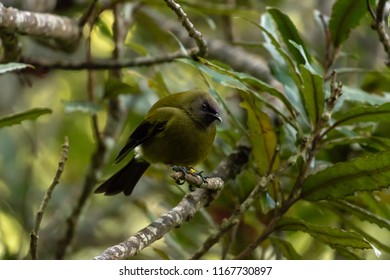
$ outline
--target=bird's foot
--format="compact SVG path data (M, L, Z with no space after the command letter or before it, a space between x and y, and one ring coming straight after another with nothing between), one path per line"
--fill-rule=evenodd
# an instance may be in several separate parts
M203 183L207 182L206 179L210 177L207 177L202 175L203 171L197 171L192 167L186 168L188 167L180 166L173 166L172 169L176 172L181 172L185 174L185 175L190 174L194 176L199 176L202 180ZM190 191L194 191L196 188L191 184L189 184L189 189ZM179 185L183 185L185 181L180 181L179 179L175 182Z
M191 173L190 170L183 166L178 166L174 165L173 167L172 165L172 170L176 172L181 172L186 175ZM180 179L178 179L174 182L179 185L182 185L186 182L184 181L180 181Z

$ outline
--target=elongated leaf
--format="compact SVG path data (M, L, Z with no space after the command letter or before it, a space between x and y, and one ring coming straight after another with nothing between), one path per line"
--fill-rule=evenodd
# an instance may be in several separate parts
M296 251L290 242L286 241L286 240L275 237L270 237L270 239L275 248L280 251L286 259L291 260L301 260L302 258Z
M42 115L51 113L52 111L51 109L45 108L34 108L21 113L10 115L6 117L0 118L0 128L2 127L15 125L20 123L25 120L34 120Z
M346 211L361 219L377 225L380 227L390 230L390 221L375 214L368 210L346 201L339 200L339 201L330 202L333 206L343 211Z
M265 38L266 42L265 46L269 51L272 56L273 57L277 56L280 64L284 62L288 69L288 76L292 79L296 86L300 90L303 85L303 81L301 76L296 65L296 64L292 58L282 47L279 43L276 37L265 27L254 22L247 20L245 20L258 27L263 33L263 37ZM270 22L269 15L266 14L261 17L262 24L269 26ZM273 26L267 28L274 29ZM291 100L288 101L291 103Z
M386 121L390 121L390 103L386 103L380 106L367 106L359 107L349 110L336 112L333 116L336 121L326 132L327 133L332 129L338 126L351 124L359 122L371 122Z
M372 246L377 257L379 257L383 251L390 253L390 247L387 243L387 240L383 240L379 241L376 237L374 237L363 230L361 226L357 226L356 224L344 219L344 221L348 226L350 228L362 236L366 240L372 244Z
M281 98L280 100L287 103L284 103L293 116L295 116L295 111L293 106L285 96L280 92L265 83L262 82L245 74L227 70L228 69L223 69L212 63L202 59L203 64L192 60L184 59L178 60L188 64L189 64L195 67L207 75L215 82L219 84L240 90L246 92L248 92L252 94L279 115L287 122L296 128L296 125L293 124L289 118L284 115L283 110L278 109L265 98L257 92L251 88L250 84L255 84L263 90L271 94Z
M19 70L29 67L33 68L31 67L33 66L26 64L22 63L18 63L12 62L13 63L1 64L0 65L0 74L2 74L8 72Z
M360 249L372 249L371 245L366 241L358 234L354 232L350 232L336 228L326 226L311 224L299 219L288 217L283 217L278 223L276 227L278 229L292 231L301 231L309 234L313 237L327 244L332 247L336 246L340 246L349 247Z
M290 40L295 42L303 47L307 57L309 57L307 50L303 41L299 34L299 33L294 24L288 16L277 9L273 8L268 8L267 11L272 17L278 26L278 30L288 49L298 63L296 64L305 64L305 60L300 53L295 47L291 45Z
M339 254L345 257L346 259L351 260L362 260L362 258L351 252L348 248L338 245L334 245L333 247L338 253Z
M340 137L326 141L323 142L323 147L330 148L339 145L345 145L356 144L356 143L376 149L380 151L389 150L390 148L390 139L384 137L380 137L368 135L364 135L350 136L347 135L346 137Z
M324 82L323 77L315 73L307 66L301 65L300 68L303 79L303 85L304 89L302 91L303 99L306 111L310 120L312 124L316 124L322 116L323 111L325 103L324 98L325 94L324 87Z
M342 106L344 102L361 103L367 105L374 105L379 106L385 103L390 102L390 94L385 92L381 95L373 94L365 91L359 88L354 88L346 86L348 85L343 85L343 94L338 101L335 107L334 112L339 111L343 109Z
M360 21L367 11L366 0L338 0L333 4L331 16L329 24L329 29L331 34L331 38L332 42L335 47L339 47L348 37L352 29L359 25Z
M252 95L243 95L246 101L240 105L247 110L248 118L248 125L250 133L250 140L252 144L252 152L258 167L261 175L265 175L269 171L271 162L276 149L277 141L276 133L275 132L270 119L266 114L259 110L255 100ZM278 167L279 161L278 156L273 164L273 169Z
M262 30L264 41L263 45L275 62L279 64L283 64L283 59L280 55L279 50L276 50L281 48L281 46L277 39L276 34L277 36L277 27L274 20L272 18L270 14L266 13L265 13L261 15L260 20L260 24L257 23L247 19L243 18L243 20L247 21L254 25L258 27Z
M308 176L303 182L301 197L305 199L313 201L327 199L340 199L353 194L358 191L368 191L379 190L390 185L390 151L387 151L370 156L357 158L347 162L338 163L319 172Z
M296 117L296 110L293 105L287 97L281 92L262 81L247 74L243 73L235 73L236 76L239 80L251 85L260 90L268 93L275 97L276 97L286 105L286 107L292 116L292 117Z

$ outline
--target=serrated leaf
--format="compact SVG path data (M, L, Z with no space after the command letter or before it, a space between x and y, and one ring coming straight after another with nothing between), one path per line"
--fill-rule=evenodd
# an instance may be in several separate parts
M65 111L66 113L70 113L79 112L93 115L94 114L101 110L101 106L98 104L87 101L61 101L64 105Z
M281 252L286 259L291 260L301 260L302 258L296 251L290 242L287 241L283 239L275 237L270 237L270 239L274 247Z
M322 116L323 111L325 103L324 98L325 100L324 81L323 77L317 74L305 65L300 65L301 74L303 79L303 88L302 92L304 104L306 110L309 118L312 124L316 124Z
M351 260L361 260L363 259L352 252L347 248L339 245L335 245L333 246L332 246L338 253L339 254L345 257L346 259Z
M4 64L0 64L0 74L3 74L7 72L10 72L23 69L28 67L32 68L34 67L28 64L20 63L11 62L11 63Z
M7 117L0 118L0 128L3 127L15 125L20 123L25 120L34 120L41 116L41 115L48 114L52 113L52 110L47 108L36 108L28 110L27 111L7 116Z
M333 117L336 121L331 127L327 129L326 134L332 129L339 126L353 124L359 122L371 122L386 121L390 121L390 103L386 103L380 106L363 106L344 111L339 111L333 114Z
M390 151L386 151L371 156L356 158L347 162L339 163L306 177L302 184L302 190L301 197L307 200L316 201L326 199L340 199L353 194L359 191L370 191L379 190L390 185Z
M303 41L299 33L294 24L288 16L279 10L275 8L267 8L267 12L271 15L278 27L278 30L282 38L288 49L294 58L297 62L297 64L305 64L305 60L302 56L300 52L292 45L291 46L290 40L293 41L302 46L306 55L310 60L307 50Z
M367 6L365 0L337 0L333 5L330 19L329 24L329 28L332 42L335 47L339 47L348 37L351 30L359 25L360 21L367 12Z
M248 120L248 126L250 133L250 140L252 144L252 152L254 156L258 168L261 175L265 175L269 171L275 151L277 143L277 139L276 134L272 125L271 121L268 116L260 110L259 110L255 100L252 95L247 94L243 94L245 101L240 105L247 110ZM277 156L271 170L278 167L279 162L279 158Z
M294 218L288 217L284 217L277 223L276 228L280 230L297 231L301 231L307 233L316 239L323 242L332 247L337 246L350 247L360 249L372 249L371 245L366 241L358 234L354 232L350 232L336 228L325 226L308 223L302 220Z
M356 224L344 219L344 220L348 225L349 229L350 228L362 236L366 240L372 244L374 244L372 246L377 257L378 257L382 254L382 250L388 253L390 253L390 247L387 243L385 239L380 241L376 238L364 231L361 226L356 225Z
M330 202L333 207L336 207L344 212L345 211L357 217L362 220L364 220L377 225L382 228L386 228L386 229L390 230L390 221L375 214L370 211L352 203L346 201L340 200L338 201Z

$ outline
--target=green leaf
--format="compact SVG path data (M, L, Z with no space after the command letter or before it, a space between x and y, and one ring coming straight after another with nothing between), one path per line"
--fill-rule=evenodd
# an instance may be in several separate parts
M351 260L361 260L363 259L352 252L347 248L339 245L334 245L333 247L338 253L339 254L345 257L346 259Z
M372 249L371 245L366 241L358 234L354 232L350 232L336 228L326 226L311 224L299 219L288 217L283 217L275 227L280 230L295 231L301 231L310 234L312 237L325 243L333 248L336 246L350 247L360 249Z
M313 201L327 199L340 199L353 194L358 191L370 191L379 190L390 185L390 151L386 151L371 156L356 158L347 162L339 163L306 177L302 185L302 190L301 197L307 200Z
M334 112L338 111L343 110L343 106L342 105L347 102L352 103L358 103L368 105L381 105L384 103L390 102L390 94L386 92L381 95L370 93L365 91L360 88L354 88L343 85L343 93L342 95L336 104L334 111Z
M344 221L348 226L350 228L360 235L371 244L377 257L379 257L383 251L390 253L390 246L386 243L388 243L386 239L384 240L379 241L376 237L374 237L363 230L362 227L353 223L348 220L343 219Z
M248 21L261 29L266 42L264 45L270 53L272 57L276 58L279 64L283 63L282 62L282 58L289 71L288 75L294 82L299 89L303 82L299 74L295 63L291 56L284 50L279 42L272 32L274 30L273 26L270 22L269 16L266 14L261 17L261 24L263 25L259 25L251 21ZM291 40L288 42L291 43ZM271 31L268 30L271 29Z
M251 87L255 85L258 87L272 95L278 97L284 103L293 116L295 116L295 110L293 106L289 101L282 93L263 82L257 80L249 75L228 70L218 66L206 60L201 59L202 63L197 62L193 60L183 59L178 60L188 64L189 64L195 67L211 78L215 83L225 86L237 89L244 92L250 93L272 110L283 118L286 122L290 124L295 128L298 128L288 117L284 115L284 110L277 109L271 102L265 98L255 90Z
M11 62L13 63L1 64L0 65L0 74L4 74L4 73L18 70L23 69L29 67L33 68L34 67L28 64L20 63Z
M65 111L66 113L70 113L79 112L93 115L94 114L95 114L102 109L100 105L98 104L87 101L61 101L64 105Z
M2 127L11 126L16 124L20 124L22 121L27 120L34 120L41 116L42 115L52 113L52 110L47 108L34 108L21 113L14 114L6 117L0 118L0 128Z
M329 24L329 29L331 34L331 38L332 42L335 47L339 47L348 37L352 29L358 26L360 21L367 12L366 0L337 0L333 5L330 19Z
M112 30L104 20L99 17L96 20L95 25L94 25L101 34L107 38L111 39L113 38L113 34Z
M341 200L339 201L334 201L330 202L332 206L337 208L344 212L346 211L347 212L357 217L362 220L364 220L377 225L382 228L386 228L386 229L390 230L390 221L375 214L368 210L354 204L346 201Z
M288 16L279 10L275 8L267 8L267 12L271 15L278 27L278 30L282 38L288 49L293 56L297 63L298 64L305 64L305 60L302 56L300 52L292 45L291 46L290 40L293 41L302 46L306 55L310 61L310 56L309 56L306 48L304 43L297 30L294 24Z
M291 115L291 116L295 118L297 114L296 110L292 103L290 101L284 94L273 87L272 87L266 83L254 77L244 73L235 73L236 77L241 81L256 88L257 89L268 93L282 101Z
M246 102L241 103L241 106L247 110L248 118L248 126L250 133L250 140L252 144L252 152L253 154L261 175L265 175L269 171L275 151L277 143L277 139L276 134L272 125L270 118L257 107L259 106L253 96L248 94L242 94ZM278 167L279 162L279 158L277 156L271 170Z
M131 93L135 91L134 87L123 81L117 78L112 78L110 77L106 82L104 86L105 86L104 91L104 95L108 97L112 97L117 96L121 94L127 94Z
M348 136L348 135L345 137L338 137L334 139L324 140L323 145L324 148L331 148L335 146L342 145L360 144L365 147L366 146L370 147L379 151L390 150L390 139L383 137L374 136L368 135L364 135Z
M274 247L281 252L286 259L291 260L301 260L302 258L296 251L290 242L287 241L283 239L275 237L270 237L270 239Z
M333 125L326 130L325 134L331 130L338 126L345 125L353 124L359 122L373 122L386 121L390 121L390 103L386 103L380 106L363 106L344 111L339 111L333 114L333 118L337 121Z
M319 75L312 70L308 66L304 65L300 65L301 74L303 79L303 88L302 92L304 104L309 118L312 124L316 124L322 116L323 111L325 103L324 98L325 94L324 87L324 82L323 77Z

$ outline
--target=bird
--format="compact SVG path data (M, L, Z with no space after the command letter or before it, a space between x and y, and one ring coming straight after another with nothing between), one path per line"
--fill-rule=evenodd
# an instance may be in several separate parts
M161 163L171 166L182 167L184 171L191 170L196 165L204 161L210 151L216 135L216 122L223 122L219 114L220 110L218 104L212 95L206 92L196 90L192 90L169 95L158 100L149 110L144 119L131 134L126 143L115 159L115 163L121 162L132 150L136 150L135 154L132 158L126 165L96 188L95 193L102 193L109 196L118 194L122 192L127 196L131 195L137 183L150 164Z

